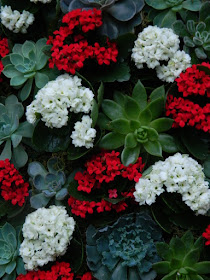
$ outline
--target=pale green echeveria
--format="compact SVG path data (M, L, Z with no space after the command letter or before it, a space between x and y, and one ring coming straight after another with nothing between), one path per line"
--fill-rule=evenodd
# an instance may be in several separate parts
M16 229L11 225L11 224L7 223L1 228L0 229L0 279L5 280L15 280L16 278L16 274L25 274L26 272L24 268L24 264L22 259L19 255L19 249L21 242L21 229L20 227Z
M195 242L192 232L188 231L181 238L177 237L172 238L169 244L161 242L156 244L158 255L164 260L157 263L153 264L153 267L157 273L164 277L160 279L188 280L199 280L210 279L208 278L204 278L206 274L210 274L210 261L203 261L199 262L200 257L204 242L203 237L198 238Z
M173 119L163 117L159 117L163 114L165 106L165 90L163 86L156 89L152 92L148 100L147 94L145 88L139 80L133 90L132 96L128 96L120 92L114 92L113 100L103 99L101 106L103 112L99 113L98 122L98 126L103 130L111 131L103 136L99 143L99 147L110 150L116 149L124 146L121 156L121 160L124 165L127 166L132 163L135 163L140 153L145 152L153 156L162 157L162 151L170 153L178 152L178 150L173 137L167 134L163 133L171 128L173 123Z
M108 36L110 39L114 39L121 35L131 32L135 26L139 25L142 21L140 13L144 6L144 0L120 0L122 1L114 0L61 0L60 3L61 9L64 13L68 13L68 12L78 8L85 9L89 9L96 8L102 10L102 17L103 25L99 28L97 28L98 32L102 35Z
M202 60L210 59L210 13L209 15L210 7L210 2L204 2L199 12L199 17L192 17L188 16L186 21L179 20L174 22L172 26L173 29L176 34L183 38L184 45L183 50L187 53L192 57L192 63L195 64L202 62Z
M22 104L18 100L16 96L12 95L6 98L4 104L0 103L0 147L4 147L0 155L0 160L10 159L17 169L25 165L28 159L28 156L24 148L21 143L21 142L24 137L31 138L34 130L34 126L26 121L22 123L19 122L19 119L23 116L24 112L24 108Z
M176 21L177 17L177 13L183 18L185 18L188 12L197 12L201 8L202 2L201 0L149 0L145 0L146 4L151 7L151 9L149 13L149 17L152 21L153 19L153 24L158 26L159 27L164 27L171 28L173 23Z
M161 259L157 255L155 243L161 240L161 232L156 224L146 212L135 214L131 214L120 217L112 226L107 226L98 230L92 225L87 228L86 239L87 243L86 247L87 259L87 263L94 276L99 280L114 280L118 279L123 280L151 280L155 279L156 275L155 271L152 268L152 264Z
M52 202L54 204L58 206L62 205L62 200L64 200L68 194L67 186L65 185L66 181L66 177L63 169L61 161L58 158L54 157L48 160L47 165L48 171L42 164L38 162L33 162L28 165L28 173L31 178L31 182L34 188L34 193L30 199L30 203L33 208L37 209L41 207L45 207L48 203Z
M29 96L32 90L34 82L35 80L35 93L40 89L46 85L49 81L55 79L57 76L57 71L49 68L47 64L49 57L46 53L50 51L51 47L52 46L46 45L47 40L45 38L41 38L35 43L31 41L25 41L24 44L15 44L13 48L11 53L4 57L2 60L4 67L3 73L6 77L10 78L10 85L19 90L19 97L21 101L26 100Z

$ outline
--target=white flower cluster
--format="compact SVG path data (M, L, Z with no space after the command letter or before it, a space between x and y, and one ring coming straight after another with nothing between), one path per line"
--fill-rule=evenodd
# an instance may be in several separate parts
M16 10L12 11L11 6L2 6L1 8L0 19L1 17L1 22L4 26L10 30L15 33L19 33L19 32L23 33L27 33L27 29L34 21L35 20L34 15L27 11L23 10L22 13Z
M180 41L178 35L175 34L172 29L166 28L160 28L156 26L148 26L139 34L134 47L132 51L132 56L131 56L135 63L136 67L140 69L143 68L143 64L146 63L148 68L156 68L159 79L169 82L173 82L178 75L187 68L191 66L190 62L191 60L190 56L183 51L178 51ZM160 66L161 61L169 61L167 66Z
M87 149L93 147L94 137L95 139L96 134L96 130L93 128L91 128L92 123L92 119L88 116L86 115L82 117L82 121L80 123L79 121L75 123L74 127L74 131L73 131L71 136L72 140L72 144L73 143L75 147L80 147L85 146Z
M52 2L52 0L30 0L30 1L35 3L40 2L44 4Z
M152 167L152 171L138 182L135 186L136 191L134 193L135 200L141 205L147 204L150 205L155 202L157 194L158 196L165 191L173 193L176 192L182 195L182 200L194 211L198 214L205 215L210 208L210 189L207 181L205 181L205 176L202 170L202 166L188 155L183 155L178 153L174 155L169 157L164 161L159 161L155 163Z
M67 125L69 111L76 113L82 112L89 113L92 108L94 93L88 88L83 87L81 83L81 79L76 76L71 76L67 74L58 76L56 80L48 82L42 89L40 89L35 97L35 99L27 108L26 113L26 117L29 123L34 123L36 120L36 113L41 114L41 120L46 123L44 124L51 128L60 128L63 126Z
M57 256L64 255L66 251L67 247L70 242L75 226L75 222L73 218L68 216L66 209L62 206L56 206L52 205L49 209L44 208L40 208L27 216L24 224L22 229L23 233L24 240L20 246L20 254L25 264L25 269L30 270L34 270L36 267L45 265L50 261L54 261Z

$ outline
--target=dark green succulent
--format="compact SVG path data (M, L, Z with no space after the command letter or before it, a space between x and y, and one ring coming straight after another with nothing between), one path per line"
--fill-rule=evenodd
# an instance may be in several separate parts
M184 44L184 51L191 55L193 64L199 63L201 59L202 60L206 59L210 59L210 13L209 15L210 7L210 2L203 3L199 13L199 18L195 18L195 17L191 20L189 16L185 22L181 20L175 21L172 27L176 34L183 38Z
M45 168L41 163L37 162L33 162L29 164L28 169L28 173L31 177L31 181L34 188L34 195L30 198L31 207L37 209L41 207L45 207L50 201L50 200L54 199L54 205L62 205L61 201L65 199L68 194L67 187L64 186L66 181L66 177L61 163L58 158L54 157L54 158L49 159L47 163L48 171Z
M98 30L100 34L108 36L111 39L117 38L118 36L129 32L133 30L133 28L141 23L141 17L140 13L144 5L144 0L120 0L122 1L114 0L61 0L60 2L61 10L66 13L75 9L80 8L85 9L89 9L96 8L102 10L102 18L103 24Z
M28 159L28 156L21 144L23 137L31 138L33 133L34 128L32 124L30 124L26 121L22 123L19 123L19 119L23 116L24 112L24 108L22 104L18 100L16 96L12 95L5 99L4 104L0 103L0 147L4 146L0 156L0 160L3 160L7 158L14 164L17 169L25 165Z
M162 150L166 152L176 152L177 148L174 142L173 137L163 133L171 128L173 120L165 117L161 118L157 118L164 112L165 96L165 91L163 86L156 89L151 93L149 103L147 100L147 94L145 89L141 82L138 81L133 91L132 96L125 95L120 92L114 92L114 101L106 99L103 101L101 105L103 113L99 113L98 124L100 128L111 131L103 137L99 143L99 147L106 149L116 149L122 146L124 146L121 156L121 160L124 165L128 165L135 162L139 156L140 152L146 152L152 155L162 157Z
M153 20L153 24L158 26L159 27L164 27L171 28L172 24L176 21L178 12L183 19L186 15L187 11L191 11L194 12L199 11L200 7L201 7L202 1L200 0L145 0L146 4L153 8L153 9L150 10L149 17Z
M0 279L5 280L15 280L16 278L16 274L25 274L26 272L24 268L24 264L22 259L19 255L19 249L21 242L21 227L19 227L16 231L13 226L8 223L7 223L1 228L0 229Z
M88 227L86 235L87 245L86 244L87 263L94 276L99 280L114 280L118 279L123 280L151 280L155 279L156 275L155 271L152 268L152 264L158 260L155 244L157 241L161 241L161 232L156 224L146 212L135 214L131 214L120 217L112 226L107 226L98 230L92 225Z
M157 248L158 254L163 260L163 261L153 264L153 268L155 269L158 274L165 275L161 280L204 280L203 276L210 273L210 261L199 262L200 256L201 251L203 246L203 238L201 237L194 242L194 238L191 232L187 231L182 237L183 238L173 237L170 242L169 245L161 242L156 244Z
M45 86L47 82L57 77L57 71L48 68L47 63L49 58L46 54L47 51L50 51L51 47L52 46L46 45L47 40L45 38L41 38L35 43L31 41L25 41L24 44L15 44L13 48L11 53L4 57L2 60L4 67L3 73L6 77L10 78L10 85L19 90L19 97L22 101L26 100L29 96L31 92L34 81L35 81L35 92Z

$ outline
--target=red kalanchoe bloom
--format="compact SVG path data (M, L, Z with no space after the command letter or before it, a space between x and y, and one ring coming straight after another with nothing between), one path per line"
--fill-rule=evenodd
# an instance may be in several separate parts
M2 40L0 37L0 57L2 58L6 56L9 52L8 42L7 38L3 38ZM1 73L2 72L4 67L3 66L2 61L0 61L0 75ZM2 78L0 78L0 81L2 81Z
M11 200L11 203L14 205L18 204L19 206L23 206L23 205L25 201L25 197L29 196L28 190L29 184L24 182L23 178L22 177L19 173L17 169L15 169L14 165L10 163L8 159L4 160L0 160L0 181L1 195L6 201Z
M199 95L203 96L206 95L209 99L210 95L210 76L205 73L204 71L200 71L197 67L197 66L201 65L206 67L210 69L210 64L205 62L201 63L203 64L193 65L192 66L192 67L187 68L185 72L180 74L180 75L175 81L177 82L178 90L179 92L183 93L183 97L186 97L192 95Z
M77 279L86 280L92 280L96 279L92 276L91 272L88 272L86 273L82 276L77 276Z
M210 245L210 225L208 225L208 228L207 226L206 231L201 235L206 239L208 240L205 242L205 245Z

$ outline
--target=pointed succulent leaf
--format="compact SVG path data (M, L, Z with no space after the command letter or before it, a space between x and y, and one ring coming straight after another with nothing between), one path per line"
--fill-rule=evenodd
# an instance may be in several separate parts
M145 128L147 128L147 132L148 138L150 141L157 141L158 139L158 134L156 130L152 128L146 127ZM141 127L144 128L143 126Z
M139 120L141 125L147 125L151 122L152 118L152 114L150 110L147 108L145 109L141 112L139 116Z
M116 119L117 118L123 118L125 117L125 113L123 108L115 102L111 100L105 99L104 101L103 99L102 106L101 104L103 112L112 120Z
M125 99L125 103L124 107L126 114L129 119L138 119L140 112L140 107L136 101L132 98L128 96L126 96Z
M115 149L120 147L123 146L125 139L125 135L120 134L115 132L111 132L107 134L100 140L99 145L99 147L106 149Z
M158 98L153 101L152 101L148 104L147 109L149 109L152 115L152 120L153 120L159 117L162 113L164 109L165 104L164 103L164 98L162 97L160 98Z
M140 128L141 124L139 121L135 120L130 120L130 129L133 133L136 129Z
M10 60L12 64L16 66L17 65L23 65L24 64L23 60L23 56L19 55L21 54L16 54L14 53L13 55L13 53L8 56L10 56Z
M210 274L210 261L202 261L204 262L199 262L194 265L193 267L196 271L198 274Z
M173 119L167 118L161 118L154 120L148 125L153 128L158 132L163 132L169 130L171 128L174 121Z
M181 239L184 243L187 250L191 250L189 249L193 248L194 243L194 239L193 235L191 231L187 231L181 238Z
M147 95L145 87L143 85L139 79L135 86L132 93L132 97L138 104L140 108L140 111L144 110L146 108L147 104Z
M6 143L3 150L0 155L0 160L2 160L9 159L10 161L12 154L11 145L11 141L9 138L6 142Z
M175 22L176 18L176 12L171 9L166 9L168 10L165 10L158 14L154 19L153 24L163 28L164 27L171 28L172 24Z
M176 237L175 237L171 239L170 244L170 248L173 250L174 256L176 259L182 260L185 255L187 251L187 250L184 243L180 238Z
M15 69L19 72L23 73L27 73L28 71L27 67L26 69L24 65L19 64L15 66Z
M111 130L111 127L109 126L110 120L107 116L102 113L99 113L97 121L97 125L101 128L99 129L110 130Z
M118 91L115 91L113 97L114 101L122 107L124 107L125 103L125 95Z
M118 133L123 134L128 134L130 131L130 123L127 119L119 118L120 119L116 119L110 122L110 124L109 124L112 130Z
M34 53L36 52L36 48L34 43L31 41L25 41L23 45L22 46L22 52L24 57L28 57L29 59L29 53L32 51L34 51Z
M152 93L150 95L150 100L153 101L157 99L161 98L165 99L165 90L164 86L161 86L152 91Z
M130 164L132 164L136 162L139 156L140 150L141 145L139 143L136 147L132 148L125 147L122 152L121 156L121 160L123 165L128 166Z
M156 246L158 254L161 258L167 261L171 261L172 257L173 257L173 253L171 249L167 243L162 242L158 242L157 244L156 242Z
M14 228L11 224L7 223L0 229L0 231L5 241L6 239L7 241L7 236L10 232L11 233L15 236L16 236L16 232Z
M150 154L155 156L162 157L162 148L159 142L157 141L149 141L143 144L145 150Z
M181 260L176 258L172 258L172 260L170 262L170 266L171 270L178 269L180 269L182 266L182 261Z
M12 133L11 138L12 144L15 149L20 143L22 139L22 136L21 135L13 134Z
M57 200L61 200L65 199L65 198L68 194L68 190L66 188L62 188L61 190L57 192L55 197Z
M153 264L153 269L159 274L167 274L171 271L170 266L170 262L168 261L164 261L160 262Z
M128 133L125 138L125 147L130 148L132 148L136 147L136 146L138 143L136 139L136 138L133 133Z
M191 267L192 266L196 263L198 262L200 256L200 252L199 249L194 249L190 251L189 252L184 258L183 261L183 266L187 266Z

